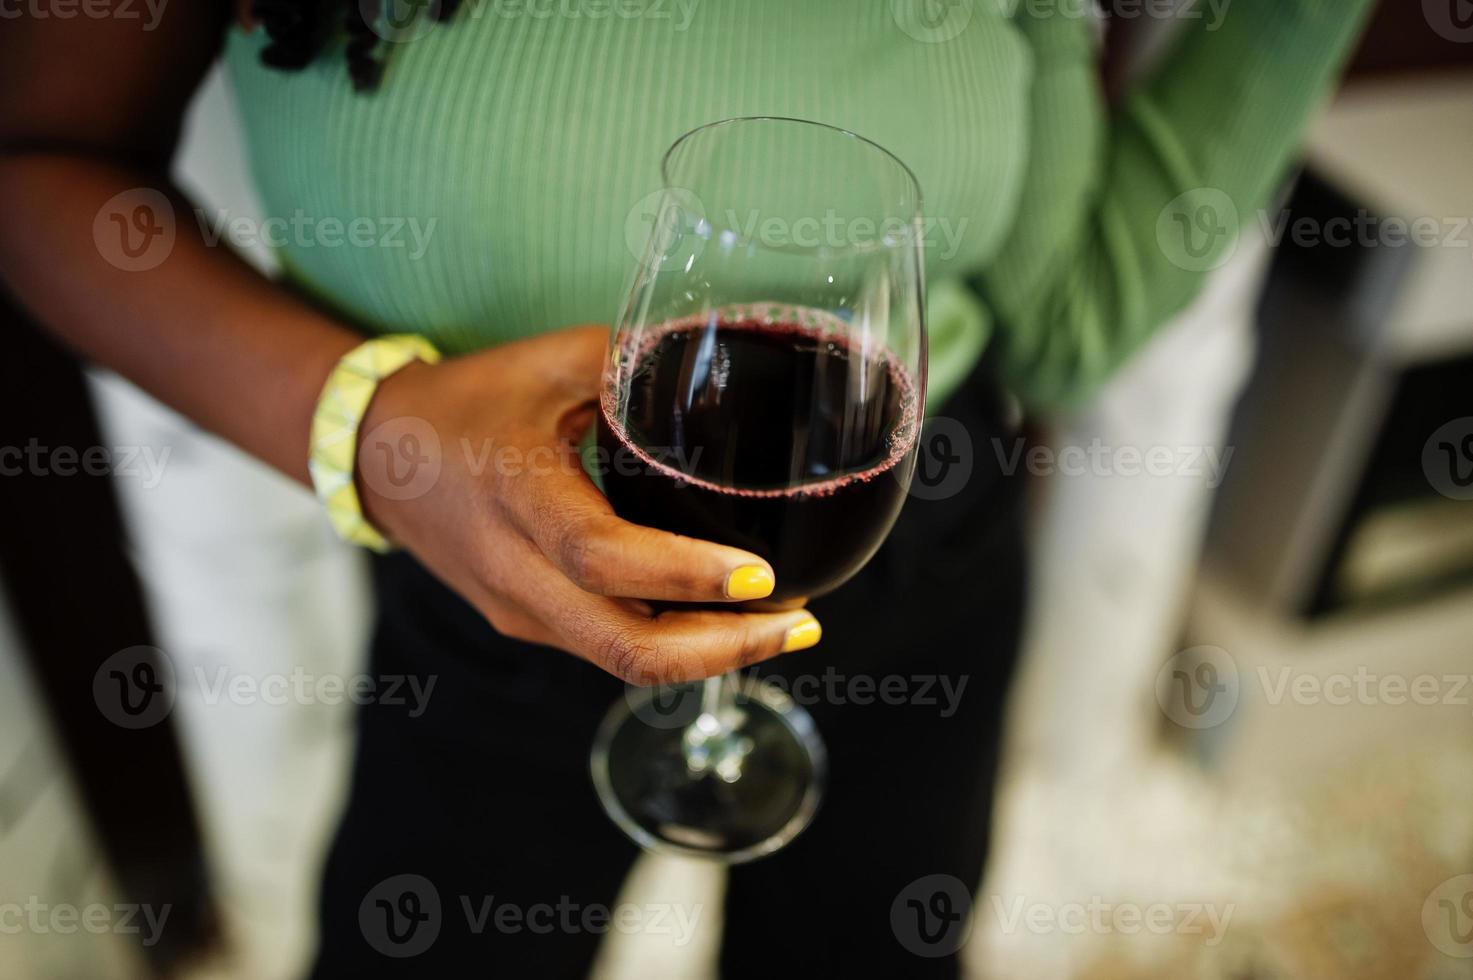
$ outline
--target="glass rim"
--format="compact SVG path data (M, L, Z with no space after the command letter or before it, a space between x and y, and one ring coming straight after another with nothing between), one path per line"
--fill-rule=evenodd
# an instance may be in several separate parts
M740 123L766 122L792 124L820 129L852 139L878 152L898 167L908 182L914 198L914 210L907 218L912 220L923 213L923 194L919 180L912 169L893 152L874 140L839 126L804 118L775 115L748 115L730 117L705 123L688 130L678 137L663 154L660 165L660 173L663 184L666 188L677 186L671 177L670 170L673 157L680 148L693 138L706 132Z

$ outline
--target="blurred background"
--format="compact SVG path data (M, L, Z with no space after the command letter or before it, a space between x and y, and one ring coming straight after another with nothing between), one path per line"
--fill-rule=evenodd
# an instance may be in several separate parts
M966 957L976 978L1473 978L1473 167L1473 9L1463 0L1388 0L1374 19L1341 93L1314 127L1301 172L1262 213L1212 216L1236 225L1239 242L1202 296L1090 404L1071 417L1033 420L1027 466L1033 489L1033 593L1023 676L1014 693L989 876L974 887ZM101 450L111 460L95 477L12 467L0 482L0 727L0 977L300 977L312 954L315 886L348 771L353 707L341 688L361 667L368 598L362 557L336 541L311 497L112 375L83 369L35 333L7 303L0 444ZM626 887L627 901L677 896L706 910L694 935L610 935L598 977L709 976L720 925L720 871L708 865L645 857ZM227 81L216 72L196 98L179 182L211 213L257 217ZM1107 28L1107 88L1118 90L1162 49L1171 20L1114 18ZM121 674L168 696L120 709L109 688ZM1012 454L1014 446L972 445L956 452Z

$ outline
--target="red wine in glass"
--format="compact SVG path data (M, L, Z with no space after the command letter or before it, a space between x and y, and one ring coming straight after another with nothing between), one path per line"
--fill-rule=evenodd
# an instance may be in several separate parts
M907 370L884 350L866 357L846 336L793 322L744 319L720 323L689 320L652 332L629 356L634 358L622 413L606 397L597 422L604 491L620 516L633 522L749 550L771 562L777 579L776 599L821 595L841 585L867 562L883 541L904 501L916 445L917 390Z

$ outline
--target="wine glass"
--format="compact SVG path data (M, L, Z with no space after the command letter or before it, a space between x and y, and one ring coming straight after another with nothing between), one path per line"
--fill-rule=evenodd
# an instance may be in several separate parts
M850 132L805 120L753 116L712 123L681 136L666 154L655 221L611 342L598 412L598 469L607 499L625 520L749 550L771 563L777 583L769 605L817 597L842 585L870 559L894 525L909 487L924 408L926 345L919 188L910 170L883 147ZM772 683L733 674L696 684L630 689L604 720L595 742L591 770L600 799L617 825L648 849L742 862L776 851L803 830L816 812L825 775L825 749L808 712Z

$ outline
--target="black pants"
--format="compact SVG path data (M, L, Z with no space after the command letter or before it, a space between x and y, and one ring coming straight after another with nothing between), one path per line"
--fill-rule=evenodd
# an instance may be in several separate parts
M1024 593L1020 480L1001 476L992 439L1005 437L1001 400L984 366L938 414L950 419L950 438L928 438L919 478L934 484L942 499L911 498L886 546L853 582L811 605L826 631L819 647L765 664L812 713L829 749L827 796L813 825L784 851L730 871L721 971L726 978L845 975L955 976L966 898L981 877L986 855L1003 704L1015 663ZM591 785L587 760L596 725L622 691L620 682L567 654L506 639L411 559L399 554L375 562L379 619L370 659L382 693L398 674L436 683L427 699L383 698L363 708L349 803L330 855L321 896L321 947L314 978L583 977L602 935L635 922L607 918L636 850L602 813ZM680 915L708 917L673 895L652 898L675 909L641 911L643 928L677 931Z

